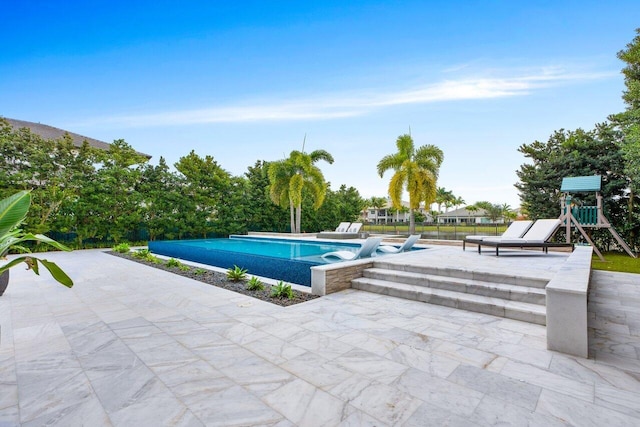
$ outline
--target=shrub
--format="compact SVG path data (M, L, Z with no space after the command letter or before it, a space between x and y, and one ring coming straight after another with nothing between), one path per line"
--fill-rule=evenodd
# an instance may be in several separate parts
M112 248L112 250L118 253L128 253L130 252L130 248L129 244L125 243L120 243Z
M290 284L285 284L282 280L277 283L278 284L271 287L271 292L270 296L273 298L279 298L281 299L286 297L290 299L294 297L293 291Z
M185 272L190 270L191 268L187 265L180 263L180 265L178 265L179 270Z
M132 256L133 256L140 259L146 259L152 256L150 251L147 249L140 249L133 252Z
M180 261L179 261L174 258L171 258L167 260L165 264L168 267L172 267L170 268L176 267L180 267L181 264Z
M234 269L229 269L226 274L228 279L232 281L242 281L246 280L246 276L247 270L234 265Z
M201 268L197 268L192 272L196 275L203 275L208 272L206 271L208 270Z
M246 289L252 291L260 291L264 290L264 285L257 277L253 276L248 282L246 286Z

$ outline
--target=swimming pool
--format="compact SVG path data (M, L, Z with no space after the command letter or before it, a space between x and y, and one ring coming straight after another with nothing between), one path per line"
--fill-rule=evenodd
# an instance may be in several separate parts
M311 267L325 264L329 262L321 257L323 253L340 250L347 250L355 252L359 249L360 244L333 242L318 242L273 238L254 238L250 236L230 236L229 238L174 241L149 241L149 250L156 254L173 257L228 269L235 265L248 270L248 274L266 277L307 286L311 286Z

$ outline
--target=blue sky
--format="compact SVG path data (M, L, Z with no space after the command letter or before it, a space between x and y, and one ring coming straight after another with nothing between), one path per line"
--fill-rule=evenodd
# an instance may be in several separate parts
M376 173L376 163L385 155L395 151L395 139L410 129L416 145L435 144L446 154L438 183L471 203L482 200L519 206L515 172L526 159L516 150L522 144L546 139L555 129L589 128L625 108L620 96L624 86L616 53L634 38L640 12L640 1L353 1L123 2L114 0L77 2L47 1L10 2L3 5L2 48L0 52L0 116L45 123L109 142L122 137L137 150L153 155L152 164L163 155L171 165L194 149L199 155L212 155L227 171L239 176L258 160L276 160L301 147L306 133L306 150L325 149L335 157L334 165L319 164L334 190L342 184L356 187L364 197L386 195L390 172L381 179Z

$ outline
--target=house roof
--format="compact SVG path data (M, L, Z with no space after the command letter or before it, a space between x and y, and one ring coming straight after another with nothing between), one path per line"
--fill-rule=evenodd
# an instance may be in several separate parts
M438 217L483 217L487 216L486 210L478 207L478 210L473 212L467 210L466 207L464 207L455 210L443 213L438 215Z
M92 147L107 151L110 147L109 143L75 133L48 125L32 122L7 118L2 118L7 121L14 129L27 128L33 133L45 139L58 139L63 137L67 133L71 138L75 147L81 147L85 140ZM139 152L138 153L150 159L153 156Z

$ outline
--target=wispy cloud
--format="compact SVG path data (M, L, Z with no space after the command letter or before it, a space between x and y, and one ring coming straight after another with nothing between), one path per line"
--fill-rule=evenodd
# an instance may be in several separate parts
M393 91L385 90L370 90L346 94L340 93L296 99L291 99L252 103L249 99L241 105L225 105L208 108L161 112L133 115L118 115L91 119L79 125L94 125L98 124L128 127L147 127L215 123L244 123L266 121L325 120L366 115L372 111L401 105L523 96L542 88L565 84L612 77L618 73L597 72L575 73L558 68L551 67L507 77L489 77L452 79Z

